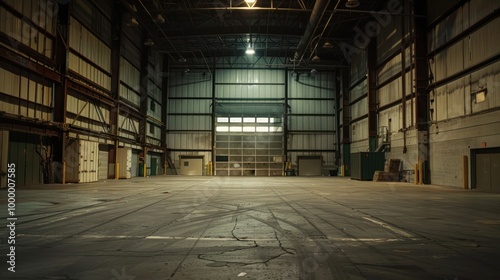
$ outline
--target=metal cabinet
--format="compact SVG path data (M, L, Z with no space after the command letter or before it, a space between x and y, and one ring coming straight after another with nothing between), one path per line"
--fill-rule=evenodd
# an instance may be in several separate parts
M351 154L351 179L364 180L372 180L374 175L375 171L383 171L385 163L385 152L360 152Z

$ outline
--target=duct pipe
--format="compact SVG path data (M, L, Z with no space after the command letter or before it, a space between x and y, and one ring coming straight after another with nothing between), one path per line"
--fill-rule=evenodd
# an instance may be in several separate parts
M331 0L318 0L315 4L308 24L304 33L300 41L296 51L294 55L294 60L299 62L299 65L306 51L311 39L315 32L318 26L320 21L323 16Z

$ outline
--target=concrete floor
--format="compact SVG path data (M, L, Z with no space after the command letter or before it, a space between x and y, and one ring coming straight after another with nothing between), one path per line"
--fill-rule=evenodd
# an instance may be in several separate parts
M1 266L0 279L113 279L117 280L148 279L488 279L500 279L500 194L487 193L434 186L418 186L407 183L379 183L355 181L339 177L200 177L158 176L100 183L27 187L18 187L16 210L16 273L7 271L7 190L1 190L0 209Z

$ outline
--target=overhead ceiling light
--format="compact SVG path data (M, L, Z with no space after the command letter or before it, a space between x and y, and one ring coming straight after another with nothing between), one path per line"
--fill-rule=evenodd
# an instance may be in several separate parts
M160 14L158 14L154 20L156 23L161 24L165 22L165 21L164 17Z
M312 69L310 72L311 77L312 76L315 76L318 72L316 69Z
M254 48L250 47L248 47L245 52L246 54L251 55L255 54L255 52Z
M346 4L344 5L348 8L355 8L359 6L360 5L359 0L347 0Z
M135 27L139 25L139 24L136 18L132 16L128 22L125 24L130 27Z
M326 41L323 45L323 48L328 48L326 49L333 48L333 46L330 42Z
M181 56L178 60L178 62L182 62L183 63L187 61L186 58L182 57Z
M144 42L144 45L149 47L154 46L154 41L150 38L148 39Z
M257 1L258 0L245 0L246 3L248 7L254 7Z
M321 60L322 59L318 56L316 55L312 58L312 62L320 62Z

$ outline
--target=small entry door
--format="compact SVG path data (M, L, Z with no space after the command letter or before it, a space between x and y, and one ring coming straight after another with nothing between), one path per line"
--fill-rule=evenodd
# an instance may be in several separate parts
M474 187L480 190L498 192L500 192L500 148L489 148L487 149L482 149L472 150L473 166L472 165L473 179Z

